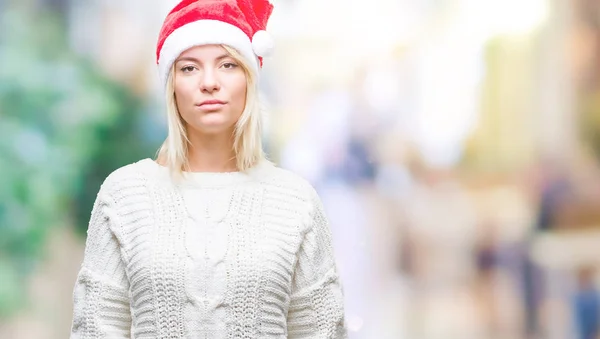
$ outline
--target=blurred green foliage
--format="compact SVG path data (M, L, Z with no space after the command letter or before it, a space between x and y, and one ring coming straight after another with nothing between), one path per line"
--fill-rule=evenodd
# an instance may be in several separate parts
M87 227L92 205L101 182L114 169L143 157L151 156L158 145L144 137L143 124L139 123L146 112L141 100L125 87L107 79L95 65L69 51L64 21L60 14L37 8L33 10L3 10L0 16L0 113L0 216L0 319L11 315L22 305L26 304L26 286L27 277L43 257L44 244L50 229L75 223L83 235Z

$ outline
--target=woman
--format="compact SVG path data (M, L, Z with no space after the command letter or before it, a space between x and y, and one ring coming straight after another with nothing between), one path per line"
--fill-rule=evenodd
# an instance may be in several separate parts
M257 97L257 82L262 59L270 41L264 29L273 7L265 0L183 1L169 13L162 28L157 49L157 64L166 92L168 119L168 135L155 160L145 159L116 170L102 184L91 215L84 258L74 291L74 315L71 338L346 338L342 290L334 260L330 230L320 200L312 186L299 177L268 162L261 148L261 117Z

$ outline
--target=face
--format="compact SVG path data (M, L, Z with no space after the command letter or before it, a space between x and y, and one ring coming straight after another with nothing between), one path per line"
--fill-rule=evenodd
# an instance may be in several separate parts
M241 64L229 55L224 48L218 45L204 45L191 48L182 53L175 62L174 79L175 100L179 111L188 128L188 133L215 134L232 133L235 126L245 107L247 83L245 72Z

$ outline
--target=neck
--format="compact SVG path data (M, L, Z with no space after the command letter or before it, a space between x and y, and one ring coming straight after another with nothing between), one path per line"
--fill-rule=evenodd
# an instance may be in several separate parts
M209 135L204 134L200 135L189 132L190 145L188 151L188 159L191 172L230 172L237 171L236 155L233 149L233 141L232 134L227 133L223 134Z

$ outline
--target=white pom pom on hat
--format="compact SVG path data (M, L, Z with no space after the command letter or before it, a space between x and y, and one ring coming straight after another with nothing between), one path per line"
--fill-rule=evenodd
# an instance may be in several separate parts
M266 57L271 56L274 48L274 41L271 35L267 31L263 30L258 30L254 35L252 39L252 46L254 53L258 56L262 57Z

